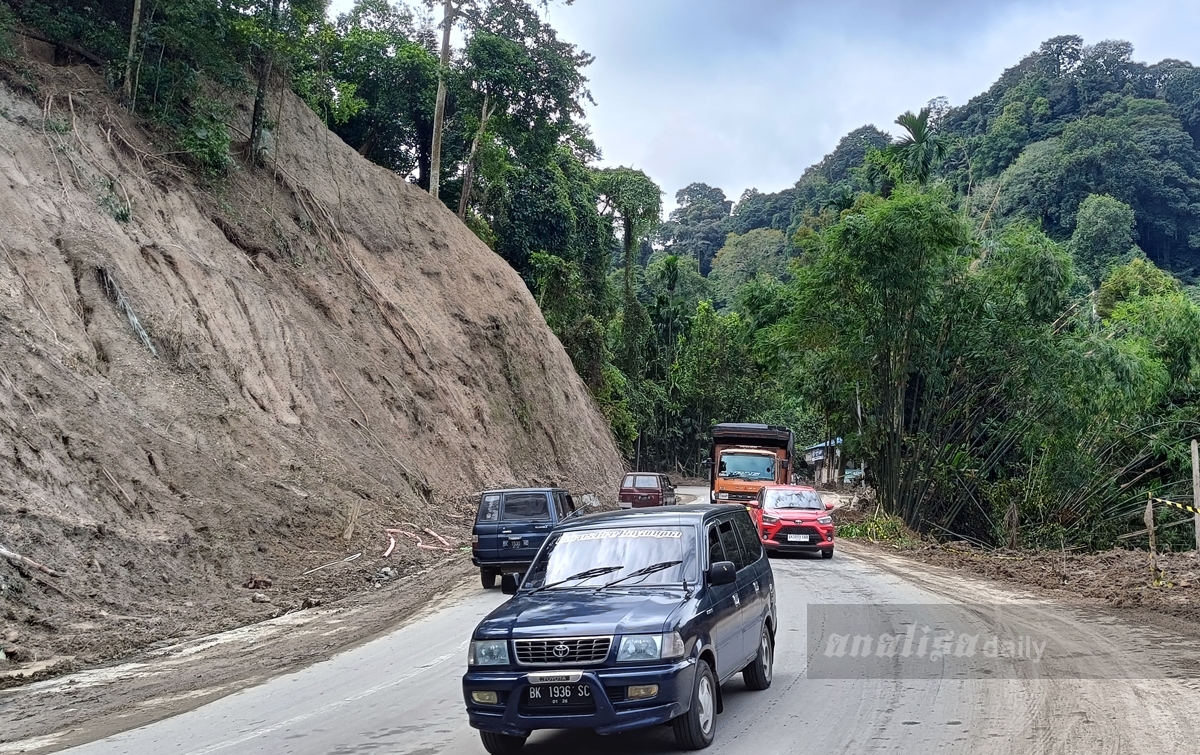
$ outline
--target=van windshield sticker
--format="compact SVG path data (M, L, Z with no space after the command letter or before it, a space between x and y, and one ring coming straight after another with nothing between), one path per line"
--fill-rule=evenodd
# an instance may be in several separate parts
M580 541L627 538L680 539L683 533L678 530L626 529L614 529L612 530L605 530L573 532L564 533L559 539L559 544Z

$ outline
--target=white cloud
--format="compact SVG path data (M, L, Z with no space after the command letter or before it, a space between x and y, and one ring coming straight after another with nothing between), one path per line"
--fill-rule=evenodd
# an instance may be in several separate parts
M792 185L805 168L833 149L841 135L868 122L888 131L897 115L942 94L958 105L982 91L1046 39L1061 34L1080 34L1089 43L1116 37L1133 42L1137 59L1155 61L1166 57L1200 61L1200 5L1191 0L1060 0L1056 3L1033 0L929 0L921 5L889 0L578 0L571 6L553 5L548 13L559 34L597 57L587 72L597 104L588 110L594 136L604 153L604 163L630 165L643 169L663 187L670 207L675 191L696 180L722 187L735 200L749 186L772 192ZM335 13L349 7L349 0L334 0Z

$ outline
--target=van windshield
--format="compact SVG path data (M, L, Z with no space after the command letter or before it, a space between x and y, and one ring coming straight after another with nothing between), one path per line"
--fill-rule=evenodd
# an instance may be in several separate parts
M776 459L772 456L744 453L722 453L720 459L718 472L720 477L725 478L756 479L774 479Z
M631 578L621 583L625 587L672 584L698 581L694 529L689 527L616 527L607 529L574 530L552 534L528 572L523 586L527 589L567 581L550 589L595 588L649 566L670 562L679 562L669 567ZM573 580L567 578L595 568L609 566L618 567L588 578Z

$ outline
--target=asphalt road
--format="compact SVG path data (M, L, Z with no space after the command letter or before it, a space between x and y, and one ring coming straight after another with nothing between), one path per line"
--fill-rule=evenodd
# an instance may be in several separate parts
M1194 643L1038 600L1009 622L1012 632L1048 632L1051 621L1068 622L1075 637L1072 657L1057 669L1060 676L1102 678L839 679L809 679L810 658L819 648L806 647L806 621L810 603L851 603L879 605L1013 602L1012 592L844 546L833 559L774 559L780 621L774 683L767 692L746 691L739 676L725 686L725 712L719 716L715 752L732 755L799 753L1102 753L1193 754L1200 739L1200 683L1193 679L1165 679L1170 663L1197 664ZM460 689L468 636L477 619L505 599L497 590L485 591L474 584L456 587L438 608L383 637L305 669L166 720L67 751L74 754L220 755L250 753L295 753L299 755L483 753L476 732L467 726ZM608 737L585 732L537 732L525 749L530 754L659 753L676 751L669 727Z

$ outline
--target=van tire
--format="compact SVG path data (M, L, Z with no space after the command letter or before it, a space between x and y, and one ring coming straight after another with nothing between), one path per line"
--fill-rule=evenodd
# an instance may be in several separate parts
M482 743L486 751L492 755L515 755L522 750L527 738L480 730L480 735Z
M711 745L715 737L717 708L719 696L718 686L711 667L704 660L698 660L689 710L672 721L676 742L682 749L691 750L705 749Z
M773 675L774 646L772 637L768 627L764 624L761 631L758 653L754 659L742 672L744 682L748 689L756 691L766 690L770 687Z
M496 581L498 575L496 571L488 569L481 569L481 584L484 589L493 589L496 585Z

